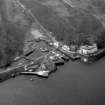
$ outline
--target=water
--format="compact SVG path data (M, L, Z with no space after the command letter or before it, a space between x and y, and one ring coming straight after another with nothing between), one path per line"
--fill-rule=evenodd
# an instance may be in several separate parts
M19 76L13 79L11 79L0 84L0 105L7 105L5 104L12 105L105 105L104 96L105 98L105 68L104 59L102 59L98 62L95 63L97 64L89 65L85 65L77 62L73 62L71 61L67 63L63 66L58 68L58 71L50 75L51 76L47 79L43 79L39 77L34 76L33 81L30 81L31 76Z

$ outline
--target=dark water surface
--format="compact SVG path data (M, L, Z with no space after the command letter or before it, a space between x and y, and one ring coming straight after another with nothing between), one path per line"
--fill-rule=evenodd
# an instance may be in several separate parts
M47 79L43 79L39 77L34 76L34 81L30 81L31 76L19 76L13 79L8 80L2 83L0 83L0 105L105 105L105 63L105 59L103 60L101 60L95 64L89 66L89 65L80 64L80 63L71 61L60 67L56 73L51 74L49 78Z

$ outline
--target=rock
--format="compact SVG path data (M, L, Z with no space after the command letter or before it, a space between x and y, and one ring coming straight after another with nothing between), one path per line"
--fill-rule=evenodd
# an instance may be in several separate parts
M34 81L33 77L32 79L31 77L30 81Z

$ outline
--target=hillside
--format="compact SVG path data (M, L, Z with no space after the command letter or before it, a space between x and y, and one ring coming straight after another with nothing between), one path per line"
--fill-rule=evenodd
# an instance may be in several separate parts
M102 19L103 19L103 15L104 7L102 9L101 4L103 7L105 3L103 0L102 0L98 3L101 5L94 5L99 1L97 0L93 0L95 1L89 2L92 0L79 0L81 1L76 0L72 1L74 0L29 0L31 1L25 0L21 0L22 3L32 10L32 12L43 26L50 31L53 32L53 35L56 36L57 40L62 41L63 41L68 44L73 43L75 44L90 43L90 44L94 42L98 43L98 44L100 48L105 47L105 40L103 40L105 36L105 34L104 36L105 31ZM101 17L102 18L101 20L97 17ZM69 3L73 2L72 5ZM64 1L68 1L68 3L66 2ZM103 3L101 2L103 1Z
M28 20L30 19L26 19L24 15L21 11L20 8L16 7L14 3L13 4L12 0L1 0L0 3L1 7L0 5L0 20L1 18L0 25L0 67L2 67L9 66L9 65L13 60L15 56L22 54L24 45L25 34L27 31L29 25L29 21Z
M84 44L88 44L97 43L99 48L104 48L105 46L105 33L104 22L105 24L104 17L105 10L104 7L105 3L104 0L99 0L101 1L95 0L91 2L91 0L79 0L81 1L76 0L72 1L73 0L20 0L20 2L24 5L29 9L30 9L33 14L38 20L48 31L52 32L52 35L55 36L58 41L61 41L69 45L71 44L75 44L79 45ZM5 67L5 66L10 64L15 56L20 55L22 54L24 45L24 41L29 30L31 25L34 23L34 19L33 21L31 17L26 14L24 14L21 8L15 4L14 0L1 0L0 3L0 67Z

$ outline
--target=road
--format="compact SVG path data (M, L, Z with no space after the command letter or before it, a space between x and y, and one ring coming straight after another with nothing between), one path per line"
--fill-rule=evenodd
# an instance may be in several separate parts
M48 79L42 78L35 76L33 78L33 81L29 80L33 77L30 76L19 76L13 79L8 80L2 83L0 83L0 105L105 105L105 99L104 101L105 93L105 67L104 62L105 61L101 60L95 64L89 66L89 65L80 64L80 63L71 61L67 63L63 66L58 68L58 71L55 73L51 74L49 78Z

